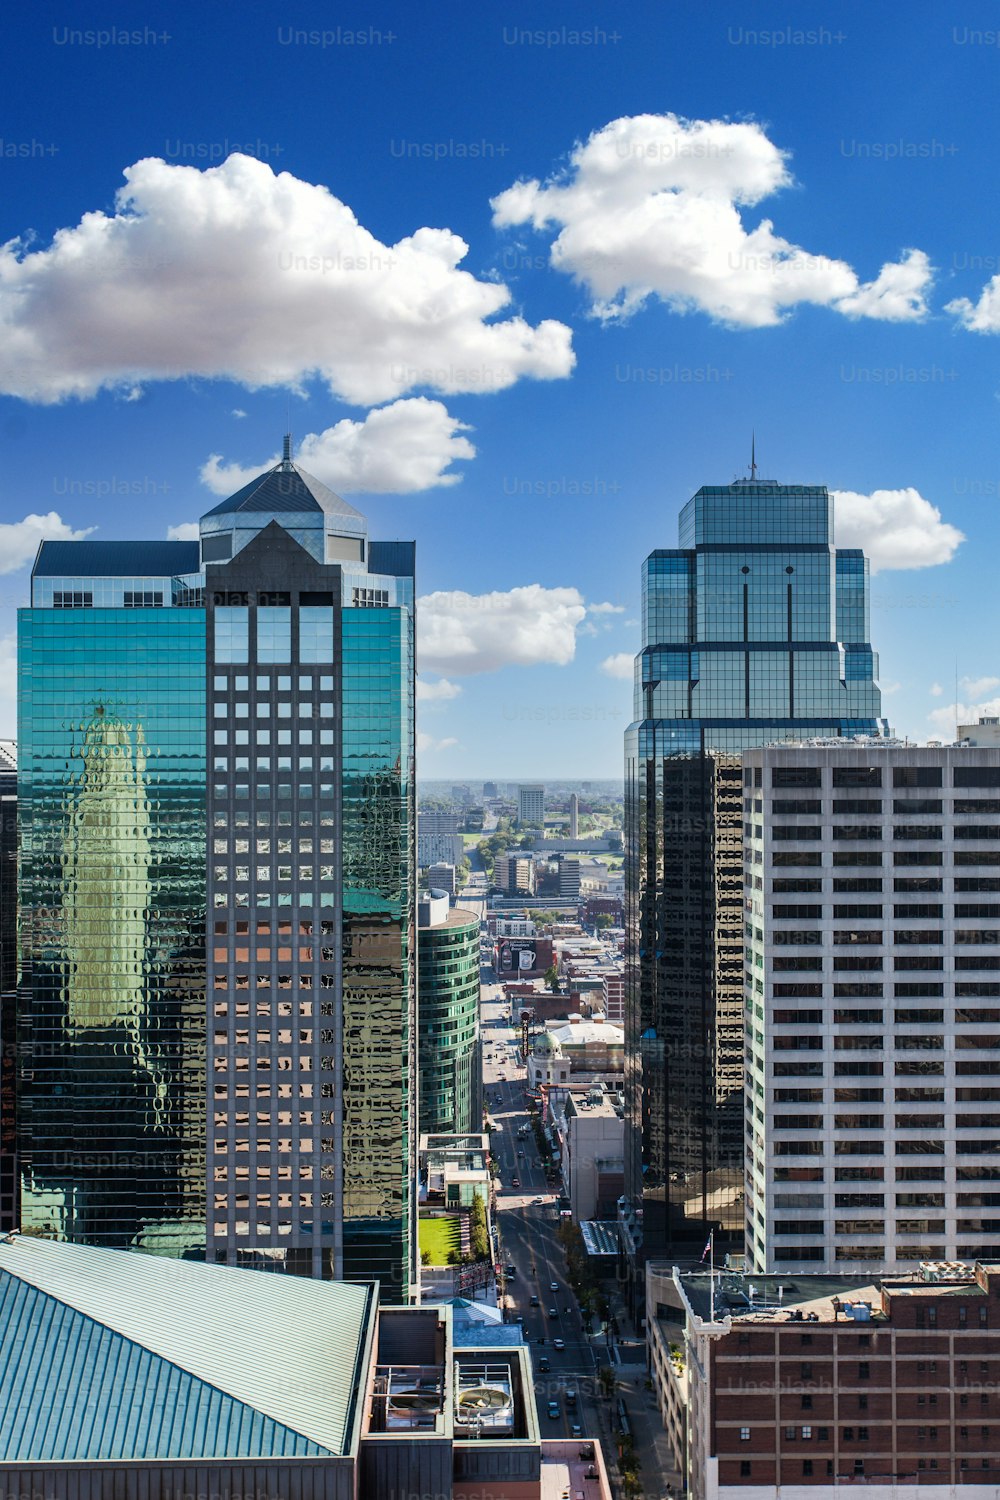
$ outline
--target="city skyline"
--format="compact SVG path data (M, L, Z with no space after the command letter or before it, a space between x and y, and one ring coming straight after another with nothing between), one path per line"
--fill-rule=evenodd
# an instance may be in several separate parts
M0 551L0 733L13 734L12 619L40 538L189 535L196 518L275 458L290 427L295 458L340 495L359 497L378 534L418 540L421 768L442 779L500 760L509 776L617 776L639 617L638 567L700 482L725 484L748 469L754 433L759 474L786 483L827 484L837 497L837 544L869 551L887 717L901 735L951 739L955 720L1000 709L1000 679L989 638L990 560L996 544L996 247L988 180L993 152L964 102L991 87L995 54L984 7L957 25L923 2L908 21L838 5L802 30L770 3L741 25L685 5L618 16L601 11L577 32L552 10L527 17L464 16L460 27L389 2L378 15L328 21L314 5L289 26L255 13L138 27L120 4L92 31L67 9L20 19L2 143L5 182L0 310L8 336L0 371L0 433L5 459ZM945 83L916 104L884 86L884 58ZM78 100L110 88L120 104L111 117L82 126ZM294 112L267 102L294 92Z

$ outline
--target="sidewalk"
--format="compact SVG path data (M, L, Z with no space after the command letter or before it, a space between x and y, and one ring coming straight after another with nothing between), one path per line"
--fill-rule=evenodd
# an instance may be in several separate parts
M647 1366L644 1336L632 1323L624 1300L616 1289L609 1296L612 1315L618 1330L612 1342L612 1364L617 1380L617 1387L612 1402L613 1410L618 1398L624 1402L632 1428L636 1454L639 1461L643 1500L669 1500L683 1493L683 1478L675 1468L672 1452L652 1390L647 1390ZM594 1349L607 1350L602 1340Z

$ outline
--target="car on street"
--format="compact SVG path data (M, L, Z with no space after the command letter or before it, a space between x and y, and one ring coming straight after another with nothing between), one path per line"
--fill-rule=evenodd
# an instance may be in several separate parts
M559 1286L557 1282L554 1281L550 1283L550 1292L558 1292Z
M579 1439L582 1434L582 1430L580 1424L574 1422L571 1426L571 1437L574 1439Z
M514 1188L520 1188L520 1181L516 1176L511 1179L511 1186Z
M553 1349L561 1350L565 1348L565 1342L561 1337L557 1337L552 1340Z
M540 1306L539 1299L537 1295L533 1295L530 1297L529 1306L532 1307L536 1307Z
M553 1399L548 1402L548 1414L549 1418L554 1420L559 1418L560 1414L560 1410L559 1403Z
M548 1317L551 1319L556 1319L558 1316L558 1311L556 1307L550 1307L548 1310Z
M541 1197L537 1197L533 1200L535 1205L544 1205L545 1200Z
M575 1406L577 1401L577 1394L575 1388L570 1387L565 1390L564 1396L567 1406Z
M550 1371L550 1362L545 1355L539 1357L537 1366L540 1373L546 1373Z

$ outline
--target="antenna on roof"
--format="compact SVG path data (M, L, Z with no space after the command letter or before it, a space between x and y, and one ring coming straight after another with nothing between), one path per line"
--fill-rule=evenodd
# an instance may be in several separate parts
M752 429L752 454L750 470L750 477L752 482L756 480L757 471L757 467L755 459L755 433Z

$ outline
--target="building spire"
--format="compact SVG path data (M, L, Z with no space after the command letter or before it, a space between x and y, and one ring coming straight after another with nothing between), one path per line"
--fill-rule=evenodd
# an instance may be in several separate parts
M755 457L755 432L752 428L752 453L750 471L751 482L756 481L757 467Z

